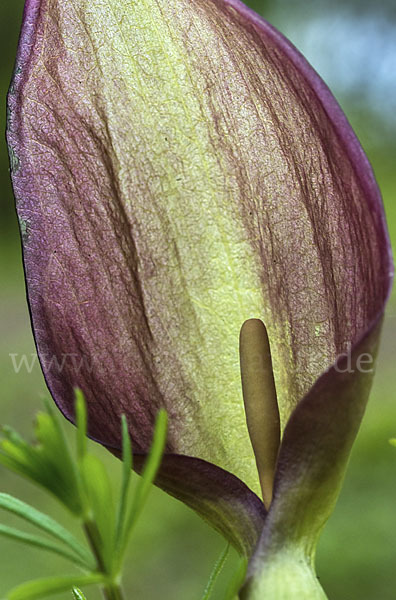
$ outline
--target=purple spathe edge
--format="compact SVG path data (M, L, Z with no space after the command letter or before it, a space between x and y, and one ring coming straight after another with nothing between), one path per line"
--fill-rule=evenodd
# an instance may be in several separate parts
M233 8L243 17L266 35L272 38L276 44L304 77L319 99L347 153L351 161L351 165L360 181L373 213L375 213L379 224L383 231L386 239L386 246L389 268L389 283L387 295L384 299L384 304L389 297L394 273L392 250L384 211L382 197L373 173L371 165L360 143L343 111L329 88L320 76L301 53L289 40L262 17L248 7L240 0L220 0L226 6ZM214 0L215 4L219 0Z
M249 558L253 553L259 540L260 534L263 529L267 512L261 499L237 477L220 467L199 458L175 454L166 454L163 458L160 469L155 480L156 485L178 500L181 501L195 511L230 542L238 550L241 555ZM139 474L142 472L147 455L138 453L133 455L134 468ZM107 447L117 458L121 458L121 450L113 449ZM235 523L239 523L235 528L231 525Z
M23 82L23 78L18 76L23 73L17 71L23 67L22 63L27 62L31 50L34 46L37 31L35 27L40 11L42 0L25 0L25 4L23 13L21 30L19 38L15 64L14 76L10 88L8 99L8 104L17 104L11 100L12 96L11 90L13 87L16 91Z

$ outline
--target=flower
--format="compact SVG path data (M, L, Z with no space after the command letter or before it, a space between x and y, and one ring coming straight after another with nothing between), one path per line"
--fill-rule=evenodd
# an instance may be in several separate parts
M161 406L169 413L169 437L158 485L196 509L248 557L261 537L252 566L270 546L299 544L310 557L317 537L337 498L349 451L363 413L373 369L360 368L362 354L374 355L392 275L391 255L381 199L369 164L345 117L326 86L290 42L238 0L120 0L113 4L105 0L27 0L13 83L9 93L8 137L14 189L22 233L27 287L36 344L49 390L65 416L73 421L73 389L82 388L88 403L90 435L116 453L120 450L119 417L127 415L135 455L144 455L149 447L155 416ZM261 454L260 430L268 421L251 399L249 375L244 383L250 441L240 386L238 336L244 322L241 338L242 359L250 370L252 341L268 351L261 368L270 372L266 389L275 399L275 443ZM264 507L256 464L268 480L267 453L276 461L273 501L270 494ZM279 453L276 438L276 427L283 433Z

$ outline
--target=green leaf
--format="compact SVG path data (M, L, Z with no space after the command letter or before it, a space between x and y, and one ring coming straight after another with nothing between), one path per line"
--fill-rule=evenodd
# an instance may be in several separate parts
M94 565L92 556L88 549L84 546L68 531L56 521L47 515L41 512L22 501L7 494L0 493L0 508L17 515L61 541L65 544L88 565Z
M230 544L227 544L225 548L216 562L216 563L211 574L203 596L201 600L209 600L212 594L214 587L219 576L224 566L229 553L230 548Z
M75 514L82 515L82 505L78 485L76 470L61 427L50 405L46 401L47 413L38 413L35 430L38 443L30 445L10 427L4 427L2 431L5 438L1 443L0 463L6 467L29 479L48 490L70 510Z
M82 391L78 387L75 390L75 409L77 432L77 455L80 460L85 456L87 447L87 415L85 399Z
M167 426L168 420L166 411L161 409L158 414L155 426L152 445L139 482L135 492L131 508L123 536L121 548L121 555L125 550L133 527L136 522L145 503L156 475L160 466L166 442L167 432Z
M390 444L396 447L396 438L391 438L389 441Z
M82 591L81 590L77 588L73 588L72 591L75 600L86 600L86 598Z
M95 456L86 454L80 464L80 471L85 491L89 506L92 512L92 520L95 526L95 546L100 554L104 567L109 572L114 552L114 505L112 495L112 486L107 472L102 462Z
M11 469L23 476L29 478L35 482L46 487L44 482L49 478L48 467L42 460L35 447L30 446L18 433L9 426L4 426L2 432L5 438L1 443L0 463L6 467Z
M135 496L135 505L134 507L137 517L145 503L152 484L156 476L161 463L166 441L167 433L167 426L168 420L166 410L160 410L157 417L154 433L153 442L138 485Z
M0 535L30 545L37 547L41 549L55 553L71 561L86 570L92 570L92 561L88 562L83 559L73 551L71 551L58 544L52 542L44 537L31 534L25 532L12 527L0 524Z
M132 465L132 450L127 421L125 415L121 415L122 439L122 450L123 472L120 497L118 507L116 529L116 545L118 545L121 539L126 513L127 503L131 477Z
M52 474L52 479L47 482L46 487L54 492L57 497L62 501L64 505L74 513L81 514L82 510L75 466L67 444L61 427L53 412L48 405L48 414L40 413L37 418L36 432L37 438L41 444L37 447L37 451L41 453L43 460L47 463Z
M225 595L224 600L233 600L238 597L239 590L242 586L246 576L247 566L247 561L245 558L241 558L238 566L230 582Z
M36 434L48 459L56 465L62 467L63 478L68 482L71 487L76 487L76 470L73 459L71 454L62 428L59 421L58 417L48 399L44 399L47 411L47 415L40 422L40 413L36 428Z
M8 596L8 600L33 600L42 598L52 594L67 591L76 586L80 586L104 583L107 580L103 574L93 573L94 574L83 576L73 576L53 577L35 580L23 584L13 589Z

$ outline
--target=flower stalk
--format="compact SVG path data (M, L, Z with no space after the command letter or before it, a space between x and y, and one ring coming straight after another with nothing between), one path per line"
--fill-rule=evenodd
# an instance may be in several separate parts
M279 600L326 600L327 597L322 588L317 577L313 566L299 550L280 549L277 553L270 554L267 561L264 557L260 570L241 592L238 600L264 600L268 598Z

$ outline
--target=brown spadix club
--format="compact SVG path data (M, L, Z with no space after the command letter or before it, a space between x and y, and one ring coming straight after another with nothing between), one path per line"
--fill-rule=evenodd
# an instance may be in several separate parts
M256 460L264 504L268 510L272 499L273 483L276 463L280 441L280 421L270 348L266 327L260 319L248 319L242 326L240 333L240 361L242 388L248 429Z

